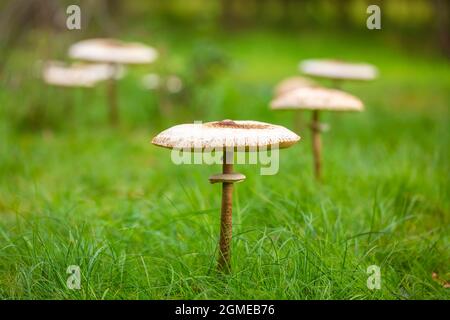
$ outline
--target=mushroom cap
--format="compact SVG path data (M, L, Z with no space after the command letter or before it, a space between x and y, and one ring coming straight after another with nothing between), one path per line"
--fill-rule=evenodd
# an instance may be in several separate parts
M300 109L315 110L344 111L362 111L364 107L362 101L354 96L341 90L318 87L306 87L293 90L271 101L271 108L278 110Z
M158 55L157 51L153 48L140 43L128 42L124 42L119 40L106 38L98 38L96 39L90 39L81 41L74 44L69 48L69 55L71 58L88 61L125 64L147 64L155 61Z
M336 60L322 59L311 59L309 60L305 60L300 63L299 68L303 73L312 76L335 79L360 80L364 80L366 81L375 79L378 75L378 71L376 67L370 64L364 63L353 63Z
M115 68L107 64L77 64L67 65L62 62L54 61L49 61L45 63L42 73L44 81L48 84L59 86L74 87L93 87L98 82L109 79L117 75Z
M289 147L299 141L300 137L291 131L281 126L255 121L243 121L224 120L204 123L185 124L177 125L163 131L152 139L152 144L162 147L173 149L173 148L193 151L201 151L205 149L224 148L232 148L239 151L255 151L260 148L265 147L276 149L285 148Z
M274 90L275 96L280 96L292 90L304 87L313 87L318 85L312 80L304 77L298 76L294 76L292 77L285 78L285 79L278 83Z

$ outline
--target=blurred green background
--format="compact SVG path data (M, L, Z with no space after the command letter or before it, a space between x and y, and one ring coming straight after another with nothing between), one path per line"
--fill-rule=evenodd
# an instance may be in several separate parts
M369 1L381 7L382 30L367 30L366 23L368 1L291 0L239 1L83 1L21 0L0 3L0 297L4 299L174 299L232 298L237 299L448 299L449 263L449 105L450 97L448 1ZM214 271L219 229L220 187L208 184L208 176L221 170L219 166L173 165L168 151L150 145L151 138L166 127L198 120L244 119L265 121L293 128L293 113L268 110L273 88L281 79L298 74L298 62L310 58L335 58L373 63L380 69L379 79L366 83L345 82L341 88L363 99L367 110L360 114L324 115L332 130L324 136L324 183L320 185L313 180L309 131L299 132L303 139L294 147L281 151L280 172L274 176L260 176L258 166L240 165L236 169L248 178L236 188L234 202L233 274L218 278ZM67 50L71 43L90 37L108 37L141 42L155 47L161 55L155 64L127 68L126 75L118 84L121 125L112 128L108 123L104 84L91 89L50 87L40 77L41 62L51 59L68 61ZM172 94L163 87L152 91L142 87L142 77L152 72L164 79L175 74L183 83L181 91ZM82 30L67 30L65 23L67 5L79 4L82 15ZM366 267L379 264L382 274L382 290L368 290ZM68 265L80 265L82 278L81 290L69 290L66 285Z

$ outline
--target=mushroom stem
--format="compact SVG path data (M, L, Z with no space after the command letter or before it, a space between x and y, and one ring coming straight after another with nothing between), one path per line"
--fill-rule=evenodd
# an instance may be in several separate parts
M321 160L322 147L321 138L320 134L321 134L320 128L319 117L319 112L318 110L314 110L312 116L312 123L311 127L312 133L312 145L313 149L314 167L315 176L318 181L322 180L321 179L322 172L321 167L322 167Z
M107 88L107 92L109 109L109 117L110 123L115 126L118 122L118 114L117 93L117 85L115 77L116 69L117 71L117 67L114 63L113 65L114 69L115 70L112 77L108 80Z
M218 263L218 270L227 273L231 271L230 258L230 250L232 235L232 202L233 182L223 182L222 187L221 221L220 228L219 254ZM229 174L233 172L233 152L227 151L225 150L223 154L223 174Z
M69 88L63 87L62 88L63 89L62 91L64 96L64 100L65 108L64 112L66 116L69 116L69 118L73 118L72 112L73 110L74 101L73 100L77 97L71 91L69 94Z

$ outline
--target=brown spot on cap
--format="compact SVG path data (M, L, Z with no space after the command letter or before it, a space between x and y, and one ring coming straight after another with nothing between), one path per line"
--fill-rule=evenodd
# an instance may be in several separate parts
M222 128L241 129L266 129L270 127L269 125L257 123L236 123L235 121L226 119L226 120L219 121L207 123L205 123L205 126L216 128Z

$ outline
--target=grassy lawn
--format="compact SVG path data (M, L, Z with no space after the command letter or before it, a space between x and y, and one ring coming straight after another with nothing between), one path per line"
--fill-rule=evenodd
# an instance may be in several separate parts
M448 60L418 51L406 51L383 39L322 33L291 34L278 32L250 31L240 33L195 35L181 31L134 39L156 45L162 52L161 63L155 66L131 68L120 84L121 125L112 129L107 122L103 86L93 90L49 88L33 77L32 61L42 53L30 46L13 52L0 89L0 298L7 299L403 299L450 299L450 291L432 279L433 271L443 278L450 277L449 117L450 81ZM233 217L232 275L220 276L215 273L220 212L220 186L208 184L208 176L220 172L220 166L194 165L176 166L171 162L169 151L152 146L149 140L161 130L178 123L197 120L248 119L271 122L292 128L293 113L270 111L268 107L274 84L283 77L297 74L297 62L305 58L333 56L370 62L379 66L381 77L372 83L345 83L342 88L362 98L367 110L360 114L326 114L323 119L331 125L331 131L324 135L324 183L318 184L313 180L310 136L307 129L300 132L302 139L295 147L280 151L280 170L276 176L261 176L256 165L237 165L236 170L245 174L248 180L236 186ZM142 73L165 70L189 76L196 47L209 46L226 57L227 64L213 79L201 83L186 79L186 94L171 99L172 109L162 116L156 95L139 87L139 80ZM82 281L80 290L69 290L66 285L68 265L80 265ZM369 290L366 284L370 264L381 267L381 290ZM63 41L56 50L61 58L66 48Z

